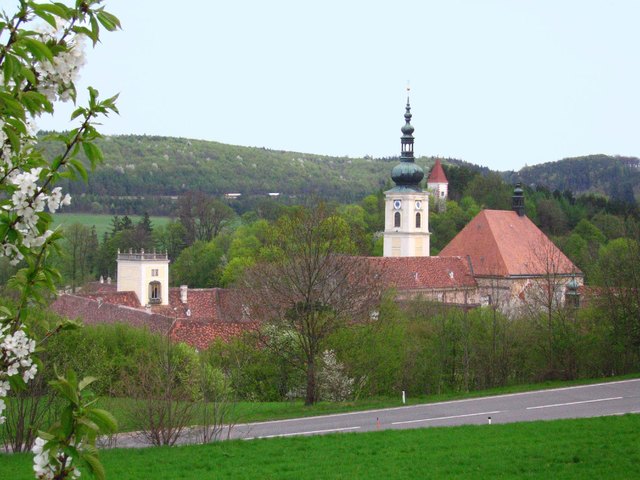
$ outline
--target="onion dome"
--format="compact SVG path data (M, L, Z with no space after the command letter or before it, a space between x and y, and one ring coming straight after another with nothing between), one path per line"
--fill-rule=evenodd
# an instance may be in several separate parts
M419 190L420 190L419 184L425 176L422 168L413 162L401 162L394 167L391 173L392 179L397 186L414 187Z

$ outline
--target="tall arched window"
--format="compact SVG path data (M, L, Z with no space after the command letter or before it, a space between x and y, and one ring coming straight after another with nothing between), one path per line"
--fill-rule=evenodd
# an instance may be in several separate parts
M400 212L395 212L394 219L394 227L399 228L401 225L401 216Z
M418 211L416 214L415 225L416 228L421 228L421 215Z
M153 281L149 283L149 303L161 303L161 285L159 281Z

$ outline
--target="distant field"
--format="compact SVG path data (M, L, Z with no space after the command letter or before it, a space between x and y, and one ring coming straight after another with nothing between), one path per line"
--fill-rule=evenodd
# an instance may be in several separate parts
M208 445L101 451L101 456L109 479L194 479L396 479L447 478L466 479L489 478L564 479L581 478L640 478L640 414L624 416L494 425L434 428L320 436L222 442ZM0 471L4 477L17 480L33 478L30 455L0 455Z
M98 237L101 241L104 232L110 231L112 227L111 222L113 215L90 214L74 213L64 213L54 215L54 226L60 225L70 225L75 223L79 223L88 226L88 227L95 226ZM170 217L159 217L151 216L152 226L158 226L165 225L170 221ZM134 215L129 215L133 222L136 223L143 217Z

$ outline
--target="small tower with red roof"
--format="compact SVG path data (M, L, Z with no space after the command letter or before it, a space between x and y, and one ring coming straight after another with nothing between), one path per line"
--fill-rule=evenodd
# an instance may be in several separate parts
M427 189L433 196L436 203L445 203L448 197L448 181L439 158L435 162L427 181Z

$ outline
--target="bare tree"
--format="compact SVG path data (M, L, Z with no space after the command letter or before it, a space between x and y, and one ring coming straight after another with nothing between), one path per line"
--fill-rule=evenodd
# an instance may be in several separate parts
M64 237L66 245L64 258L63 270L71 281L72 291L75 292L77 287L85 282L90 274L94 255L96 254L98 247L98 242L95 228L90 228L78 223L74 223L64 229Z
M318 399L318 387L317 380L319 356L324 350L327 337L352 322L369 321L380 299L380 276L373 265L367 258L350 256L343 253L352 251L348 226L343 220L330 214L324 205L320 204L312 209L300 209L290 216L281 218L276 227L270 247L274 260L260 263L246 272L243 283L251 299L251 315L270 324L272 328L265 338L265 342L304 371L306 376L305 404L314 404ZM282 341L283 335L288 341Z
M234 211L227 205L221 201L210 197L201 192L189 192L180 198L178 204L178 208L180 221L185 228L187 243L190 245L199 240L207 242L211 240L218 235L226 222L234 216Z
M135 374L125 382L127 386L126 394L134 399L128 413L132 422L143 438L154 445L174 445L191 421L197 394L198 385L197 359L193 360L187 351L181 351L181 345L171 345L167 338L165 347L160 349L159 354L139 359Z
M228 382L228 380L220 370L214 369L208 364L201 361L200 368L200 378L199 385L202 403L202 424L199 429L200 439L204 444L221 439L226 427L228 439L233 426L232 419L236 405L231 387Z
M545 325L547 342L548 376L568 378L573 375L565 371L563 374L560 365L567 363L571 348L567 341L567 333L570 329L567 323L572 317L564 310L565 289L568 282L577 276L581 278L582 274L564 254L547 238L541 233L539 239L528 249L531 253L528 263L531 275L525 288L526 305L532 317L541 316Z
M39 430L43 430L45 426L50 424L60 413L62 406L55 394L48 389L44 375L38 375L30 382L25 390L12 390L7 399L11 404L11 408L7 410L5 422L2 427L4 431L2 436L5 448L13 452L26 452L31 450Z

